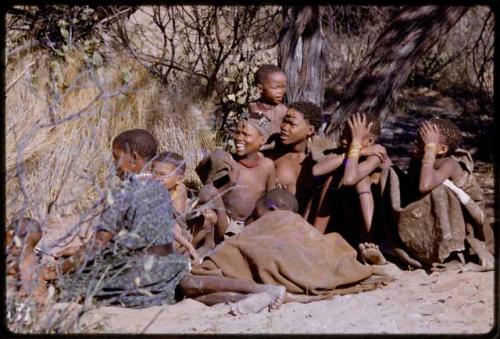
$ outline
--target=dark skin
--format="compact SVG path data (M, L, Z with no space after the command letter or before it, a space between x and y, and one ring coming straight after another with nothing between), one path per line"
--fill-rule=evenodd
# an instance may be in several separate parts
M348 119L349 133L343 133L342 143L345 153L341 154L329 154L319 161L313 168L313 174L316 176L328 174L342 168L344 164L341 185L348 186L354 186L359 195L361 209L362 211L366 235L370 232L374 210L374 201L371 192L371 185L376 180L374 171L379 168L390 166L391 162L387 155L385 148L379 144L375 144L375 136L370 132L372 124L367 124L366 116L363 114L355 114ZM350 143L357 143L361 145L360 156L363 160L354 157L344 160ZM329 220L329 216L325 217L317 217L314 223L315 227L324 232ZM329 202L324 201L327 187L331 184L331 179L328 179L320 199L320 208Z
M276 171L277 185L282 188L295 195L299 203L299 211L303 216L307 216L309 212L309 208L312 197L311 189L315 186L314 178L311 171L314 163L308 157L307 151L308 139L314 135L315 131L315 127L299 112L293 109L289 109L281 125L280 137L281 141L280 148L277 149L278 153L274 161Z
M63 258L70 257L61 261L61 271L64 273L71 271L83 263L86 257L94 255L108 244L113 239L113 234L107 231L100 230L95 232L95 241L80 247L72 247L64 249L60 252L55 254L55 258ZM121 178L125 178L133 173L140 174L147 161L136 152L128 152L113 145L112 153L117 171L117 175ZM167 255L173 252L174 248L172 243L151 247L148 251L149 254L162 255ZM46 280L53 280L57 278L57 273L54 267L45 266L42 270L42 277Z
M255 102L249 103L249 111L252 112L260 111L267 117L270 119L272 126L272 133L279 133L281 122L286 113L287 108L282 102L286 92L286 83L287 79L285 74L282 72L275 72L267 75L263 81L263 82L256 85L257 89L261 94L261 97Z
M419 184L419 189L420 193L425 195L443 183L446 179L457 180L463 175L463 170L457 161L451 158L444 158L448 152L448 146L442 142L438 127L434 124L425 121L419 129L419 136L417 154L423 157L423 146L426 144L432 143L436 145L436 160L432 163L422 163Z
M162 182L164 186L171 194L174 207L179 214L185 213L187 208L187 194L185 186L183 185L184 173L182 170L178 169L176 165L169 162L153 161L152 167L152 171L155 177ZM174 235L175 241L187 250L191 258L195 261L199 260L199 255L191 243L183 236L181 227L177 222L174 229Z
M252 126L244 121L240 121L233 137L236 145L236 153L233 158L228 156L223 160L229 166L229 182L218 189L223 195L223 199L227 215L234 220L244 221L253 211L256 201L267 191L275 188L275 171L273 161L265 157L259 152L259 148L265 143L265 138ZM224 235L225 229L217 229L218 236Z

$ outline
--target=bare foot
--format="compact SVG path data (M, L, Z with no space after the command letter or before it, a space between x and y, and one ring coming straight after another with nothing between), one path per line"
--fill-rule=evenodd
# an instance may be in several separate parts
M231 305L229 314L234 315L241 315L251 313L257 313L268 307L272 304L273 300L272 296L265 292L250 294L248 297L238 302Z
M402 271L394 264L389 262L383 265L371 265L373 275L378 275L394 277L395 279L399 279L402 274Z
M469 235L466 239L472 248L479 258L481 266L481 271L489 271L494 270L494 256L488 251L484 242L477 239Z
M283 302L285 297L286 291L284 286L266 284L264 288L264 292L257 293L251 294L246 298L236 303L231 305L230 314L234 315L238 315L252 313L257 313L261 311L267 307L269 311L279 309Z
M366 243L361 243L359 244L359 248L361 252L362 259L366 262L365 263L377 265L384 265L388 262L387 261L381 252L376 244L370 243L364 242Z
M278 285L273 285L267 284L266 287L266 293L270 294L272 296L273 300L271 304L270 305L270 310L274 310L279 309L284 301L286 292L286 288L284 286Z

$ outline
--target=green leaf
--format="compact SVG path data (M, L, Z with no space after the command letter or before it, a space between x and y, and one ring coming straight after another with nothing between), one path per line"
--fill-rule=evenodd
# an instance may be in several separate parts
M60 32L63 38L67 39L69 35L69 31L66 29L62 27L60 28Z
M229 94L227 97L229 100L234 101L236 100L236 98L235 94Z
M238 98L236 102L241 105L243 105L246 101L246 100L245 96L242 96L238 97Z

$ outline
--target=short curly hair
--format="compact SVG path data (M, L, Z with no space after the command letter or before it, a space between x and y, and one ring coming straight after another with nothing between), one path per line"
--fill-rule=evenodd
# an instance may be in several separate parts
M268 64L264 64L256 71L254 75L254 79L255 85L259 84L263 84L263 83L266 79L268 75L275 73L280 73L285 74L283 70L277 66L276 65Z
M308 121L312 125L314 126L317 132L321 126L323 122L322 114L320 107L315 104L311 102L305 101L292 102L288 107L289 110L292 109L299 112L303 115L304 119Z
M175 166L176 166L178 173L183 174L185 173L186 169L186 163L184 159L180 154L174 152L168 151L164 151L166 152L162 152L156 156L153 160L154 161L169 163Z
M265 204L269 209L272 206L277 209L282 210L288 210L292 211L296 213L298 212L298 202L295 196L289 192L280 188L276 188L269 191L263 196L259 200L260 202Z
M454 124L450 119L436 117L431 119L431 123L436 125L439 130L441 139L441 143L448 146L448 150L447 154L454 152L458 147L462 141L462 135L460 130L457 125Z
M131 129L121 133L113 139L112 146L128 153L138 152L137 154L147 161L151 160L156 154L157 150L157 142L155 138L151 133L146 130L142 129Z

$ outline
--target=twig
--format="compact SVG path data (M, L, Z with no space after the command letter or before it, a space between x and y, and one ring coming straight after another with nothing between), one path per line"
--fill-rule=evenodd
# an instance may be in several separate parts
M28 70L29 68L35 64L35 62L33 61L21 72L22 73L8 85L5 92L7 93L20 79Z
M158 317L165 309L166 308L162 308L161 310L157 312L157 313L151 320L143 329L141 332L141 334L144 334L147 329L155 322Z

